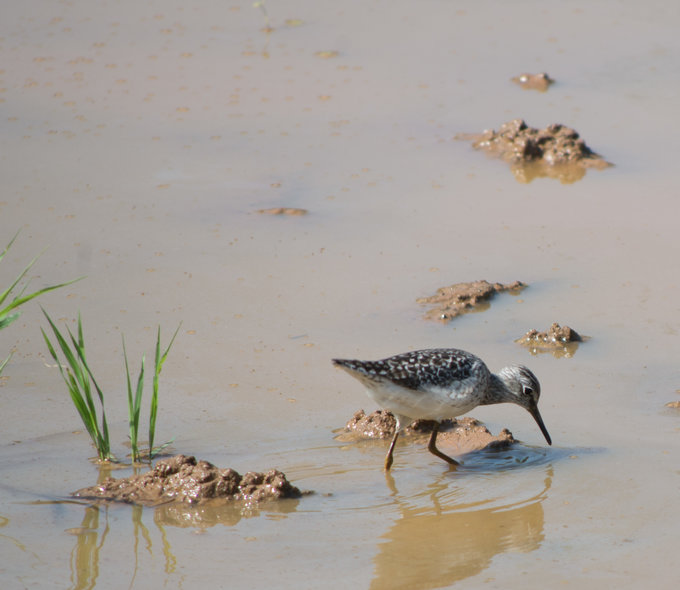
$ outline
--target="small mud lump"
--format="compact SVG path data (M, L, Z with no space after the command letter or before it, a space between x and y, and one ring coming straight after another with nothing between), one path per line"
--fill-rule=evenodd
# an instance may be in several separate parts
M537 90L541 92L546 92L552 83L556 82L546 73L531 74L529 73L524 73L512 78L510 80L527 90Z
M557 323L553 323L546 332L541 332L535 329L531 329L523 336L515 341L531 350L532 354L537 354L543 352L552 352L554 356L559 357L563 356L572 357L581 342L585 341L588 337L583 337L574 330L568 326L561 326Z
M261 209L256 212L260 214L277 215L300 216L305 215L309 212L305 209L288 207L273 207L275 208Z
M497 293L507 291L516 294L527 286L519 280L509 284L491 283L485 280L463 283L458 283L445 287L439 288L434 296L419 298L418 303L427 304L436 306L425 314L426 319L437 320L446 323L459 315L471 311L485 304Z

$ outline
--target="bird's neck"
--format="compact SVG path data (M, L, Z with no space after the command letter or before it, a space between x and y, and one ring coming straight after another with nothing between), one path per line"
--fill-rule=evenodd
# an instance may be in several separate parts
M514 397L515 397L505 383L502 378L495 374L491 374L490 379L489 386L484 397L480 405L489 405L513 401Z

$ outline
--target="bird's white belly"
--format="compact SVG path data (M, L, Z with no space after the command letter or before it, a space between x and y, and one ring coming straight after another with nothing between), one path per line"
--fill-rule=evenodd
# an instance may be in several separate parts
M391 383L381 383L379 387L369 387L367 391L370 397L381 407L392 412L413 419L422 419L441 420L462 415L468 412L478 405L479 401L477 396L468 392L461 394L440 388L430 388L426 391L407 389Z

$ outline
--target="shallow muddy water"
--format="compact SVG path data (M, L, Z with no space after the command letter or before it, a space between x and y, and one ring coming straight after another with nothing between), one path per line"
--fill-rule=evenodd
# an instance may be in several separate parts
M3 247L20 228L20 236L0 266L3 290L34 255L48 248L32 271L31 289L85 275L86 279L39 300L51 316L72 326L81 311L90 363L105 391L114 452L123 459L128 451L122 332L135 371L143 352L151 359L158 324L165 342L183 322L162 373L157 441L174 440L170 449L243 472L281 469L295 486L317 493L248 511L194 512L118 505L98 508L68 499L70 493L109 475L87 459L95 454L41 339L44 317L34 301L0 337L0 359L16 350L0 380L0 585L4 588L266 588L527 588L676 587L680 532L680 412L664 407L680 390L677 209L677 114L680 8L671 2L264 2L264 11L250 2L37 1L7 5L0 20L0 116L5 149L1 152L0 237ZM456 471L408 439L398 444L391 476L381 471L387 441L345 442L334 437L357 409L375 410L359 384L331 366L332 357L372 359L430 346L464 348L482 357L494 372L509 363L526 363L542 382L540 410L554 443L549 448L529 414L504 404L472 412L496 434L506 426L520 442L508 450L470 452ZM592 149L616 165L568 185L546 178L518 183L506 163L488 158L453 136L496 127L517 117L538 128L557 122L575 129ZM528 283L520 295L498 294L487 309L442 323L427 321L417 300L453 283L478 280ZM533 355L514 340L558 321L589 337L571 357ZM526 92L509 79L541 70L556 80L546 93ZM258 210L304 208L306 215L262 215Z

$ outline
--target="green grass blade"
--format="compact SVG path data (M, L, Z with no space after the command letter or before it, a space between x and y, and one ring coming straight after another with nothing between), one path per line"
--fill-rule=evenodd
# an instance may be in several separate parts
M106 460L112 458L110 451L110 442L108 426L105 410L103 391L99 386L89 365L86 358L81 316L79 312L78 317L77 331L78 337L77 342L69 329L69 334L76 350L80 362L85 370L82 374L82 378L88 403L94 407L90 389L90 380L94 387L99 399L102 411L101 422L101 427L97 430L99 435L100 443L102 449Z
M86 277L82 276L72 280L43 288L27 295L16 298L0 312L0 317L5 315L10 311L39 296L43 294L74 283L81 280ZM4 302L4 297L0 296L0 303ZM19 281L15 281L14 285ZM9 293L7 291L5 295Z
M105 410L102 404L101 433L102 431L102 447L103 453L99 455L101 459L105 460L109 460L113 458L110 449L110 440L107 420Z
M108 460L112 458L110 451L110 442L108 424L105 411L104 396L102 389L99 386L85 357L85 352L84 345L80 345L77 350L78 356L85 370L82 375L84 389L86 393L86 398L89 404L94 408L94 402L91 394L90 381L94 387L100 402L101 410L101 426L97 429L100 439L104 455L103 459Z
M27 273L35 263L42 254L42 253L34 257L17 277L11 285L5 290L0 294L0 304L2 304L16 286ZM9 247L9 245L3 254L4 255Z
M134 403L135 434L137 436L139 428L139 423L141 408L141 404L144 384L145 366L145 354L142 357L140 372L138 378L135 398ZM139 460L139 452L137 449L137 456L134 460Z
M160 351L160 326L158 327L155 354L153 385L149 424L149 457L152 458L154 453L153 446L155 435L155 430L157 415L158 402L159 380L160 374L164 363L172 346L182 324L180 322L167 347L161 356Z
M0 329L5 328L15 321L21 314L17 312L8 315L0 312Z
M1 376L2 372L9 361L13 355L13 352L11 352L7 358L3 361L0 364L0 374Z
M75 354L71 351L67 344L61 345L68 362L79 391L81 390L85 401L90 409L92 415L97 416L96 408L92 394L89 375L89 371L84 360L84 352L78 341L75 338L67 326L67 331L71 341ZM103 398L100 394L100 400L103 408Z
M135 414L137 418L137 425L141 408L141 402L142 398L144 381L145 369L145 355L143 355L142 358L140 371L137 382L136 393L134 403Z
M158 379L162 365L160 361L160 325L157 332L157 337L154 360L154 372L152 394L149 419L149 459L151 460L153 456L153 446L155 435L155 429L157 417L158 395L159 383Z
M71 399L79 414L98 451L100 450L100 443L101 437L98 428L96 415L88 405L80 391L79 385L73 376L71 372L67 370L65 379Z
M18 236L21 230L18 230L17 232L5 248L1 254L0 252L0 263L4 257L11 247L14 242Z
M81 373L76 356L71 351L67 342L45 310L42 310L50 325L59 346L66 359L67 364L73 371L76 377ZM54 350L50 344L49 349L53 357L63 374L63 368ZM46 342L50 342L49 341L45 335Z
M138 442L139 422L141 410L141 403L143 392L145 369L145 356L143 355L134 397L133 396L129 367L124 338L123 339L123 346L127 383L128 412L129 422L130 438L132 453L132 461L135 462L139 460L140 456Z
M74 376L69 370L65 370L59 360L58 356L47 335L41 327L41 331L47 347L50 354L55 361L68 390L73 403L81 418L81 419L93 442L97 446L98 435L96 419L80 391L79 385ZM57 331L55 335L58 341L61 336ZM48 316L48 321L52 322Z
M68 364L65 371L58 357L45 332L41 329L49 351L55 361L68 388L73 402L94 442L99 438L96 417L96 411L89 392L89 382L83 380L83 372L76 357L69 348L68 343L48 315L43 310L51 326L61 350Z
M12 310L33 299L43 294L58 288L69 285L85 277L80 277L71 281L43 288L27 295L23 295L29 285L27 283L20 292L9 305L0 310L0 321L8 316ZM43 253L40 253L29 262L10 285L9 287L0 293L0 305L2 305L8 297L33 266ZM18 236L20 232L17 232L0 255L0 263L11 247ZM18 317L18 313L0 327L5 327Z
M83 384L87 388L88 396L91 400L89 381L90 379L94 386L101 404L104 408L104 395L93 374L86 359L81 317L79 312L78 317L77 331L78 337L77 341L69 329L70 337L77 354L80 361L78 365L79 370ZM81 368L80 368L82 363L83 372Z
M124 355L124 360L126 372L127 396L128 406L129 432L132 454L132 460L135 461L136 454L138 453L137 444L137 429L134 425L134 406L130 374L129 367L124 338L122 335L122 343Z

